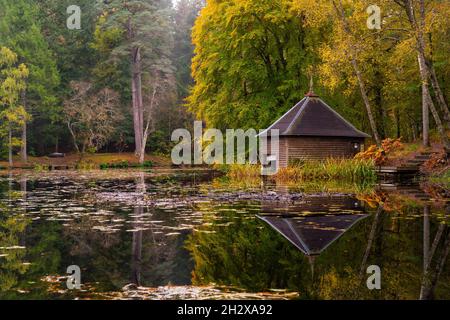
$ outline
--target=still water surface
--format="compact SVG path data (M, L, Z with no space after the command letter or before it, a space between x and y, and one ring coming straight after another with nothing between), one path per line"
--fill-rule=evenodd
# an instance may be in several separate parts
M299 185L294 189L288 187L262 184L244 188L232 186L206 172L179 171L160 173L106 171L99 173L65 172L49 173L23 172L0 177L0 299L140 299L240 298L265 299L450 299L450 268L447 261L450 245L449 206L446 200L436 198L419 190L348 192L348 190L328 192L307 191ZM68 290L66 268L75 264L81 268L81 290ZM369 265L378 265L381 271L381 289L369 290L366 284Z

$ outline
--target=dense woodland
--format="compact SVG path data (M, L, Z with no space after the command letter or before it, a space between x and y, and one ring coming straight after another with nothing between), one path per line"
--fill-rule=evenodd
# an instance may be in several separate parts
M359 128L371 134L375 144L387 137L401 137L405 141L437 142L447 144L450 115L447 101L450 93L449 33L450 1L402 0L299 0L180 0L172 4L169 0L111 1L70 0L0 0L0 159L19 154L25 162L28 155L41 156L53 152L134 152L142 162L145 152L168 154L171 150L171 131L180 127L191 128L193 119L203 120L206 126L218 128L265 128L302 98L313 80L315 91L330 105ZM381 8L381 28L369 29L367 21L371 13L366 10L373 3ZM67 23L76 21L68 7L75 4L81 9L81 29L69 29Z
M142 140L147 127L149 152L167 153L171 130L183 126L189 117L183 102L192 83L190 75L190 65L193 49L191 41L191 28L203 3L198 0L182 0L174 8L169 1L140 1L44 0L0 0L0 7L0 86L0 142L1 158L7 158L8 146L12 145L13 154L40 156L56 151L65 152L134 151L136 141ZM71 15L66 9L75 3L81 10L81 29L68 29L67 24ZM133 116L136 112L141 117L141 127L134 131Z

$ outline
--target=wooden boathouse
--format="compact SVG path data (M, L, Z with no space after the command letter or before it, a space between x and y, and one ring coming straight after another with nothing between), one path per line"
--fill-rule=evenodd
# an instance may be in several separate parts
M296 160L323 160L330 157L341 158L350 158L363 149L364 141L369 135L357 129L350 123L328 105L316 94L311 91L306 94L304 98L259 135L267 135L270 140L270 130L275 129L279 129L279 167L287 167L288 164Z

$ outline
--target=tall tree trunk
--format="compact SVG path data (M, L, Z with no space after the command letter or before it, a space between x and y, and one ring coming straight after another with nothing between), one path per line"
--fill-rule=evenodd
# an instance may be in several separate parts
M377 127L379 136L381 140L385 139L387 135L386 132L387 131L385 123L385 119L387 119L386 111L384 107L383 108L382 89L382 81L376 83L374 89L375 96L374 101L374 105L377 106L377 117L375 117L375 119L378 125ZM375 75L376 79L382 79L382 75L377 71Z
M26 119L23 124L22 131L21 151L21 156L22 162L26 163L28 162L27 149L27 124Z
M450 150L450 145L445 128L435 107L430 94L428 90L427 93L427 102L430 110L432 114L439 132L444 145L447 150Z
M28 162L27 147L27 121L25 118L24 121L22 131L21 151L21 154L22 162L26 163ZM25 90L22 90L21 95L23 107L24 107L25 111L27 111L27 107L26 92Z
M377 145L381 147L381 141L378 132L372 109L367 93L363 79L356 57L356 51L352 45L349 49L350 49L350 55L351 63L358 81L359 86L362 98L365 106L371 129L374 139ZM337 13L340 18L344 28L344 30L347 35L351 35L351 31L346 19L344 10L341 2L343 1L339 0L339 7L333 0L333 4Z
M78 154L80 153L80 149L77 142L76 137L74 130L73 130L71 125L70 122L67 122L68 129L72 137L74 145Z
M429 59L425 60L429 71L431 83L439 105L443 113L446 124L450 127L450 112L446 101L443 93L440 87L439 83L434 66L433 59L433 55L432 40L431 33L429 33L430 50L430 54Z
M449 124L450 126L450 112L444 96L440 88L440 87L436 74L435 70L433 65L431 65L430 72L432 86L436 96L437 100L444 115L444 119L446 120L448 126Z
M400 112L397 108L395 111L396 130L396 137L399 138L400 138L401 134L400 119Z
M422 280L420 294L419 299L423 300L432 298L434 293L434 289L436 285L443 267L441 259L442 255L438 260L436 268L437 273L433 276L431 268L432 261L436 251L438 247L443 234L448 228L445 220L440 223L440 224L430 249L425 260L425 253L424 256L424 272ZM444 262L448 253L448 247L450 244L444 240ZM450 207L446 207L446 214L448 214ZM426 212L424 207L424 215L430 211ZM424 243L424 250L425 248L425 241ZM424 226L424 232L425 230L425 224Z
M131 281L138 286L142 285L141 284L142 254L143 230L140 230L133 232L132 241L132 262L131 260L132 277ZM145 178L143 173L141 173L136 182L136 192L140 194L141 197L144 197L146 191ZM141 220L144 213L144 209L143 205L137 205L134 209L135 218L136 222ZM136 223L135 228L139 228L141 227L140 223Z
M423 209L423 267L424 273L425 275L428 265L428 261L431 260L430 257L430 207L429 205L425 205Z
M8 133L8 151L9 167L11 167L13 166L13 162L12 145L12 131L11 124L9 124Z
M369 234L367 246L365 251L363 257L360 269L360 279L363 279L364 273L369 255L372 249L372 247L376 234L377 229L379 224L380 216L383 212L383 206L380 204L377 209L372 225L371 230Z
M446 148L449 148L449 144L447 136L437 111L432 100L429 90L429 85L430 73L428 69L427 62L425 55L425 41L424 37L425 23L425 5L424 0L419 0L419 21L417 21L414 11L414 6L411 0L404 0L404 7L411 25L416 34L417 41L416 48L418 55L419 70L422 86L422 103L423 125L423 146L429 146L429 110L431 111L444 144Z
M423 108L424 130L425 128L425 121L427 126L426 139L425 141L425 129L424 132L424 146L429 146L429 107L431 107L427 100L429 95L428 78L428 69L426 65L424 56L425 46L424 33L423 35L425 24L425 9L423 0L420 0L420 19L419 24L416 24L417 28L418 45L419 55L419 67L422 80L422 100ZM412 3L411 4L412 11L413 10Z
M136 86L137 100L138 106L139 126L139 130L141 147L145 144L143 143L144 129L144 108L143 104L142 83L142 73L141 56L141 52L139 47L136 54L136 60L137 66L136 64L137 69Z
M140 47L133 47L130 52L131 68L131 80L132 102L132 107L133 121L135 141L135 155L140 157L140 152L142 148L143 128L143 114L142 91L142 77L141 58ZM129 17L126 24L127 36L128 40L132 41L135 36L133 27L131 17Z
M141 284L141 277L142 255L142 243L143 233L142 229L137 231L133 232L132 239L132 259L131 263L132 277L131 281L138 286L142 285ZM144 207L141 205L134 208L134 215L136 216L136 220L140 219L143 215L144 211ZM134 226L139 229L140 225L138 224Z
M153 111L157 92L157 88L155 87L154 87L151 98L150 105L147 115L146 125L143 134L143 136L141 148L139 155L139 164L143 164L145 160L145 152L147 140L150 132L150 126L153 122L152 121Z
M133 121L135 140L135 155L139 156L142 146L142 129L141 122L142 101L141 71L140 60L140 50L138 47L132 49L131 60L132 58L132 103Z
M436 109L433 102L430 94L428 81L429 79L429 71L426 63L423 44L419 46L418 58L420 75L422 83L422 100L423 122L423 146L429 146L429 136L428 132L429 128L429 111L431 111L442 140L446 148L450 148L446 132L444 126Z
M359 67L355 58L353 56L352 61L353 68L357 77L360 89L361 95L363 99L369 121L371 128L372 133L375 141L378 146L381 146L381 141L378 132L375 120L373 115L372 108L370 104L365 86L362 77Z
M423 145L426 147L430 146L429 135L429 113L428 94L429 96L427 78L425 68L420 57L420 52L418 55L419 66L419 70L421 78L422 96L422 131Z
M438 282L445 265L450 249L450 233L448 233L443 245L441 253L436 262L436 266L435 266L434 270L430 270L431 268L431 261L429 261L426 272L423 278L420 293L419 300L429 300L434 299L434 293Z

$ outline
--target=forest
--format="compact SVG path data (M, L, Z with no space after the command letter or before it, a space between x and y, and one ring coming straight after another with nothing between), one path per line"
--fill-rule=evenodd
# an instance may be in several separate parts
M0 0L0 159L27 162L29 156L40 157L54 152L69 153L133 152L142 164L145 153L170 155L172 131L177 128L191 128L194 120L201 120L209 128L265 128L301 99L312 83L316 92L359 129L370 134L374 144L380 145L384 138L401 138L405 142L417 142L427 146L431 143L447 146L450 115L448 104L450 71L449 62L450 37L449 26L450 5L448 1L380 0L375 2L363 0L209 0L180 0L102 1L80 0Z
M1 70L0 109L0 158L7 158L9 149L14 155L19 154L22 161L27 161L27 156L44 156L53 152L69 152L88 153L107 151L119 152L136 150L139 154L144 134L148 151L166 153L172 128L183 127L189 116L183 105L192 81L190 74L190 62L193 51L190 34L192 26L202 5L201 1L180 1L174 9L170 1L94 1L90 0L72 1L1 0L0 5L0 66ZM70 5L78 6L71 12Z
M102 300L173 299L186 308L190 299L252 300L412 300L450 299L450 109L450 0L0 0L0 300ZM269 154L258 154L262 135L273 127L281 133L270 135ZM301 310L294 304L273 308L274 315ZM164 314L171 315L170 305L164 304ZM250 304L227 302L232 308Z

